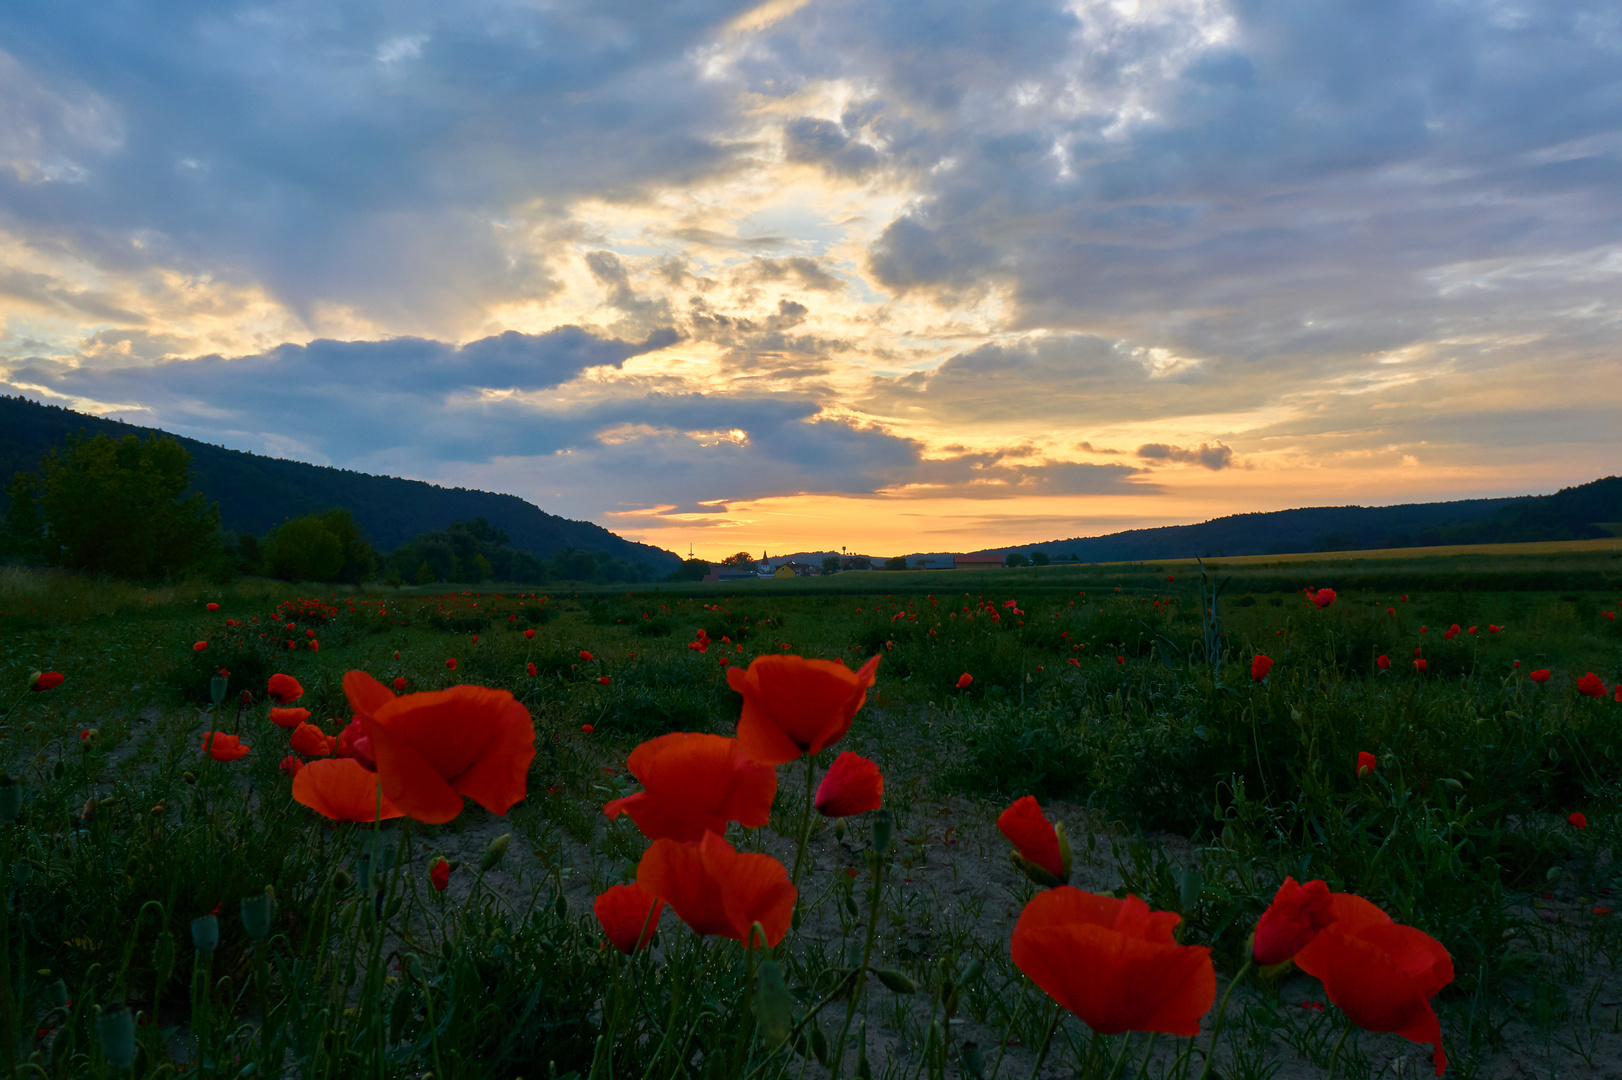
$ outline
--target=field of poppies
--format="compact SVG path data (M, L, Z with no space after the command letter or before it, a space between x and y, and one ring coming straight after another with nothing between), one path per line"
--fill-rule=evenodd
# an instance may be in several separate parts
M1051 569L974 574L848 573L821 582L582 591L308 592L262 583L151 588L0 569L0 884L0 1062L12 1076L586 1077L1298 1077L1615 1075L1622 1045L1621 869L1613 859L1622 729L1622 574L1598 563L1551 591L1526 574L1456 578L1417 563L1408 581L1298 562L1225 583L1195 566Z

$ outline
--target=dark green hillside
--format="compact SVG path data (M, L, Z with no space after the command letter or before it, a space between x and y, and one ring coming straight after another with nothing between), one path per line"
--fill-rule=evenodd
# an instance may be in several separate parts
M1063 540L998 549L1026 553L1040 549L1052 559L1068 559L1073 552L1081 562L1110 562L1225 555L1235 556L1580 539L1610 535L1607 523L1622 522L1622 477L1608 477L1549 495L1374 507L1320 507L1227 516L1197 524L1125 531L1104 536Z
M196 489L220 506L222 527L232 532L260 535L286 519L339 506L348 508L379 550L390 550L424 533L443 530L453 522L482 518L508 536L513 547L546 560L569 548L603 553L667 573L680 565L679 557L665 550L627 540L595 524L556 517L515 496L372 475L235 451L175 436L192 455L192 473ZM15 471L34 471L47 450L78 430L120 438L128 434L149 435L155 430L87 415L17 397L0 397L0 478L8 480Z

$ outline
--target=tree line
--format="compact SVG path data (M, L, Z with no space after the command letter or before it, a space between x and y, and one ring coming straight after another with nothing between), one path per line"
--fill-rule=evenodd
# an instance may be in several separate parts
M508 535L481 517L422 534L381 556L347 509L337 507L288 519L259 535L222 531L218 505L192 489L190 452L168 436L88 436L81 431L48 452L35 472L16 471L7 487L8 500L0 533L0 558L140 581L170 580L197 574L222 582L247 574L291 581L358 584L379 579L394 585L498 580L520 582L638 583L653 579L655 570L605 553L565 548L548 561L512 547Z

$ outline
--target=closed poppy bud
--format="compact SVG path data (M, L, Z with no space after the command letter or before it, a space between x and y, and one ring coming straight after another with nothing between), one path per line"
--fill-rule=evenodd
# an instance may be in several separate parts
M206 641L198 641L194 644L193 648L195 652L205 651L208 647Z
M1390 669L1391 663L1388 655L1382 654L1375 661L1378 667L1385 670Z
M261 942L269 935L274 909L274 894L272 888L267 885L263 892L242 899L240 909L244 929L250 937L256 941Z
M532 628L526 628L523 632L523 636L527 639L533 639L535 635L535 630Z
M300 758L294 755L287 755L282 760L279 766L279 770L285 775L293 777L305 766Z
M1549 681L1551 674L1550 669L1538 669L1529 673L1529 678L1532 682L1541 684Z
M401 660L401 653L397 651L393 654L395 660Z
M840 754L823 778L816 791L814 805L824 817L842 818L876 809L882 804L883 776L875 763L848 750Z
M1258 921L1252 939L1252 954L1257 964L1265 966L1280 964L1290 959L1334 919L1331 893L1325 881L1315 880L1301 886L1291 877L1287 877L1276 894L1272 903Z
M302 687L295 678L286 674L278 673L271 676L269 680L267 693L271 699L279 704L285 705L301 697L304 691Z
M491 839L488 843L481 857L480 868L481 872L487 872L500 864L509 848L512 836L509 832Z
M436 891L443 892L448 888L450 866L446 858L440 857L430 866L428 875L432 886Z
M593 911L612 945L622 952L628 954L648 945L652 940L665 903L634 883L613 886L594 900Z
M1365 751L1358 754L1357 763L1357 775L1361 778L1373 772L1377 767L1377 758L1371 753Z
M967 688L973 681L973 676L966 672L961 674L956 683L956 687L960 689Z
M211 612L219 610L220 606L218 603L212 602L206 603L206 610Z
M1580 829L1586 828L1587 823L1585 815L1580 812L1574 812L1568 816L1568 823L1574 827Z
M226 762L235 760L247 754L251 748L241 743L237 736L215 731L205 735L202 749L217 761Z
M300 708L273 708L269 711L269 718L276 726L291 730L308 721L311 714L308 709Z
M1271 658L1258 653L1253 659L1251 667L1251 673L1253 681L1261 682L1267 677L1274 662Z
M49 691L64 682L64 676L60 673L54 671L34 672L30 678L30 690L37 692Z
M535 676L537 673L537 666L532 662L526 664L526 671L529 676Z
M999 815L996 828L1018 849L1011 854L1012 861L1030 880L1042 887L1049 888L1067 883L1071 869L1071 852L1061 827L1047 821L1034 797L1027 795L1017 800Z
M1587 697L1599 698L1606 695L1606 687L1602 680L1593 672L1589 672L1577 681L1577 688L1580 695Z
M393 686L396 692L401 692L407 687L407 680L403 677L397 677L393 682Z
M1136 895L1117 899L1063 886L1039 893L1025 907L1011 936L1012 961L1052 998L1103 1036L1132 1031L1156 1031L1186 1037L1198 1035L1201 1019L1214 1003L1216 984L1208 947L1179 945L1174 938L1174 928L1181 919L1176 913L1151 911Z

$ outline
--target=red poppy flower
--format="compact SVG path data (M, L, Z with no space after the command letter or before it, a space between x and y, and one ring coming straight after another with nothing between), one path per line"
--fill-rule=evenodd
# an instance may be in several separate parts
M1259 682L1264 680L1269 673L1274 661L1265 655L1259 654L1252 659L1251 673L1253 680Z
M764 765L776 765L795 760L805 753L815 753L843 738L874 681L879 659L876 655L854 673L841 664L791 655L769 655L757 657L746 670L734 667L727 670L728 684L745 698L736 734L749 756Z
M219 610L220 606L218 603L212 602L206 603L206 610L211 612Z
M1125 658L1124 655L1117 655L1117 663L1124 666L1124 662Z
M205 651L208 647L206 641L198 641L194 644L193 648L195 652Z
M1488 623L1488 630L1489 634L1495 634L1502 631L1504 627Z
M269 713L269 719L277 726L288 729L294 729L309 720L311 714L309 710L304 708L281 708L273 707Z
M786 868L775 859L763 854L739 853L716 833L706 833L697 843L681 843L671 839L655 839L638 865L637 884L646 892L667 903L697 933L746 941L753 922L761 922L769 948L779 943L789 927L797 891L789 881Z
M318 726L308 723L301 723L294 731L290 739L291 748L307 757L324 757L332 754L337 741L336 737L324 734Z
M379 805L380 784L378 776L350 758L326 758L309 763L295 775L291 791L294 800L333 820L357 822L393 819L405 814L384 795Z
M609 685L611 680L609 676L604 675L599 677L596 681L601 685Z
M1604 697L1606 693L1606 687L1602 680L1593 672L1589 672L1576 682L1578 691L1582 696L1598 698Z
M205 734L201 748L215 760L223 762L233 761L247 754L251 748L243 744L237 736L216 731Z
M446 661L446 667L451 670L455 670L457 666L457 660L454 658L448 658Z
M311 651L319 651L319 642L315 640L308 641L308 646Z
M294 777L304 767L304 763L300 758L295 755L286 755L279 764L279 769L285 776Z
M1392 666L1388 655L1382 654L1376 658L1375 664L1382 669L1388 670Z
M1454 978L1451 957L1437 941L1415 928L1399 925L1372 903L1352 894L1332 893L1335 920L1294 956L1298 968L1322 981L1328 999L1343 1010L1356 1025L1370 1031L1396 1033L1412 1041L1433 1044L1436 1074L1441 1075L1447 1064L1438 1019L1428 1000Z
M1618 684L1615 688L1614 699L1615 701L1622 702L1622 684Z
M1063 884L1071 874L1067 847L1056 826L1044 817L1035 797L1027 795L1017 800L999 815L996 826L1017 850L1014 859L1017 866L1037 883L1048 886Z
M296 679L289 675L278 673L271 676L269 680L267 693L271 699L279 704L286 704L298 699L304 692L302 687Z
M963 689L968 687L973 681L973 676L965 671L958 679L955 684L958 689Z
M431 884L435 891L444 892L448 887L450 872L450 866L446 858L440 857L430 865L428 876Z
M526 664L526 673L530 676L535 676L537 673L537 666L532 662Z
M588 651L582 649L579 653L579 657L582 661L586 661L588 662L594 660L593 655Z
M1286 877L1271 904L1258 921L1252 939L1252 955L1257 963L1266 966L1280 964L1292 958L1334 919L1332 897L1326 882L1317 879L1300 886L1293 877Z
M535 630L532 628L526 628L523 632L523 636L527 639L533 639L535 635Z
M1172 912L1154 912L1137 896L1114 899L1063 886L1039 893L1025 907L1012 934L1012 960L1038 986L1100 1034L1111 1035L1131 1031L1156 1031L1189 1038L1199 1033L1200 1020L1215 1001L1215 978L1208 947L1178 945L1172 934L1181 917Z
M1574 812L1568 816L1568 823L1574 827L1580 829L1586 828L1587 824L1586 817L1582 812Z
M30 691L41 692L53 689L64 681L64 676L60 673L52 671L37 672L32 675L30 681Z
M877 809L882 805L883 776L875 763L848 750L840 754L831 766L819 785L815 795L814 806L825 817L841 818Z
M589 734L594 733L594 725L588 723L580 725L582 732Z
M622 812L628 814L647 838L697 841L707 832L724 834L727 821L737 821L749 828L766 825L777 786L776 771L751 759L739 740L711 734L675 732L646 741L633 750L626 761L629 771L643 784L644 791L605 804L603 813L612 820Z
M376 772L376 765L372 755L372 745L370 737L366 733L364 724L359 718L351 720L338 735L334 755L341 758L352 758L369 771Z
M1321 588L1314 593L1312 599L1316 606L1321 609L1328 607L1336 601L1336 593L1333 589L1327 588Z
M1428 671L1428 665L1426 659L1420 658L1413 661L1415 671L1424 674Z
M444 823L460 814L464 794L499 816L525 796L527 771L534 756L534 729L529 713L509 692L476 686L458 686L442 691L397 696L365 672L350 671L344 677L344 690L371 743L372 753L385 793L405 814L425 823Z
M407 685L407 680L403 677L398 677L393 680L393 687L397 694L398 693L404 691Z
M1391 615L1395 613L1395 609L1392 607L1388 607L1386 610L1386 614Z
M1359 753L1357 759L1357 774L1359 778L1372 773L1377 769L1378 762L1374 754L1365 751Z
M648 945L653 938L665 903L634 883L613 886L595 899L593 909L611 944L622 952L628 954Z
M1529 678L1532 682L1541 684L1549 681L1551 674L1550 669L1538 669L1529 673Z

